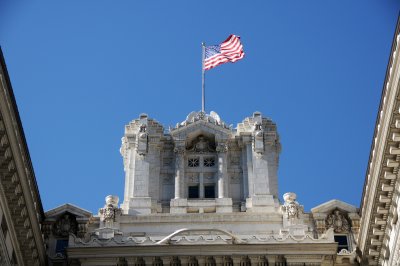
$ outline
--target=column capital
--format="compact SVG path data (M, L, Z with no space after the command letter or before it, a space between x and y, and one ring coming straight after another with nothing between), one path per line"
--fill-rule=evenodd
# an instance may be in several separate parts
M241 138L244 145L251 144L253 139L253 137L251 133L249 133L245 135L242 135L242 138Z
M186 150L185 147L180 146L176 146L175 148L174 146L174 153L176 153L178 155L182 155L184 154Z
M217 144L216 151L219 153L224 153L228 151L228 144L225 142L221 142Z

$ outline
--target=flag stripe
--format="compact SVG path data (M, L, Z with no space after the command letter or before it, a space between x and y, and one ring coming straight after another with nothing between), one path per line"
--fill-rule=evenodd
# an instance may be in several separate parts
M219 65L227 62L231 62L233 63L243 58L244 56L243 46L240 42L240 36L230 35L224 42L219 45L209 46L205 47L206 51L206 56L204 62L204 70L208 70Z

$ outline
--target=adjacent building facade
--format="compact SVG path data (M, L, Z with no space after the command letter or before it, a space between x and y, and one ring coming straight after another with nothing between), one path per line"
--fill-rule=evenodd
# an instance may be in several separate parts
M41 230L41 224L44 219L44 214L36 181L30 158L29 153L14 96L3 55L0 49L0 228L0 265L46 265L47 261L46 252L43 236Z

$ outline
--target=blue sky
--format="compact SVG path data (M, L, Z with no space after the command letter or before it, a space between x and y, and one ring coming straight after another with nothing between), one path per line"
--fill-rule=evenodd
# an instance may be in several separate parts
M375 121L400 3L393 0L377 1L228 1L177 1L22 1L0 0L0 40L16 97L45 210L69 202L96 213L104 203L104 197L109 194L123 195L124 177L122 160L119 151L124 125L144 112L167 127L181 121L192 111L201 109L201 41L216 45L232 33L242 36L246 57L235 64L226 64L206 72L207 93L205 111L215 110L226 123L235 125L255 111L260 111L277 123L282 145L279 173L279 194L291 191L296 192L300 203L305 205L306 210L333 198L359 206Z

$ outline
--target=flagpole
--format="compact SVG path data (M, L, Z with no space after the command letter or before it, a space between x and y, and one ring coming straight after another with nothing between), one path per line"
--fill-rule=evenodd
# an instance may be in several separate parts
M206 43L202 42L202 113L205 113L205 72L204 68L205 54L205 44Z

